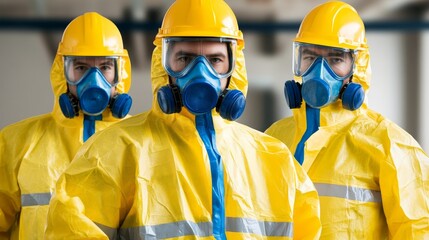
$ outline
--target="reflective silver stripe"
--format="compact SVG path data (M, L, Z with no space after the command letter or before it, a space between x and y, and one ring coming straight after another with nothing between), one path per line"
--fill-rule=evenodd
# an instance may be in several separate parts
M23 207L28 206L47 205L49 204L51 197L51 193L34 193L32 194L21 194L21 204Z
M117 239L117 229L106 226L98 223L94 222L109 238L110 240L115 239Z
M331 184L318 183L314 183L315 186L320 197L321 196L325 196L342 198L359 201L366 202L372 202L381 203L381 195L380 191L361 188L351 186L347 186Z
M121 229L120 232L121 239L160 239L178 237L190 235L194 236L203 237L207 237L212 235L213 231L211 222L204 222L196 223L188 221L182 221L178 222L157 225L149 226L143 226L124 229Z
M213 235L212 222L195 223L187 221L149 226L134 227L120 230L120 239L158 239L171 238L192 235L192 236L207 237ZM226 231L233 232L257 234L262 236L279 237L293 237L293 224L289 222L276 222L258 221L254 219L242 218L227 218L226 223Z
M254 219L244 218L227 218L227 224L226 222L227 231L234 232L257 234L262 236L273 237L293 237L293 223L289 222L277 222L259 221Z

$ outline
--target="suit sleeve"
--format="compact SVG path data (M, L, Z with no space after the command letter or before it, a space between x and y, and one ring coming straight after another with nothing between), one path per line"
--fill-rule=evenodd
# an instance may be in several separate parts
M294 239L319 239L321 232L320 208L319 197L317 192L312 182L299 163L295 159L294 163L296 171L296 195L294 207Z
M123 193L123 179L128 176L132 178L132 174L124 174L123 169L123 164L118 160L117 156L121 149L111 151L112 146L103 143L96 145L95 143L93 149L86 149L90 144L90 140L82 148L62 175L57 183L55 193L49 205L48 218L46 233L47 239L113 239L117 237L117 233L121 223L127 214L126 194Z
M381 162L380 173L380 184L383 206L388 226L391 239L429 239L429 159L426 153L416 144L404 144L405 136L401 140L395 141L390 139L389 154L386 160ZM415 141L408 141L412 143Z
M0 133L0 239L8 239L10 235L11 228L16 220L16 217L20 210L21 204L20 197L20 193L19 186L17 180L17 173L18 169L17 162L17 157L12 154L13 151L7 146L7 142L4 135L2 130Z

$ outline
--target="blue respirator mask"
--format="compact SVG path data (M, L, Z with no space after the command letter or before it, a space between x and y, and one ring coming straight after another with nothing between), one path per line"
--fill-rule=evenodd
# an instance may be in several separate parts
M233 60L230 48L224 56L229 58L224 61L220 61L213 64L218 65L225 64L228 73L218 73L212 63L210 63L206 56L200 55L200 52L186 52L181 48L178 42L171 43L171 41L183 41L183 39L175 38L167 40L163 47L167 53L176 50L176 52L163 55L166 59L170 59L174 63L163 62L163 65L168 74L175 79L175 84L170 84L159 89L157 96L158 103L162 111L168 114L180 112L183 105L193 114L198 115L208 113L214 108L218 111L223 118L230 120L235 120L243 113L245 105L245 98L242 92L235 90L221 90L221 79L230 77L233 69ZM184 44L194 44L191 46L199 46L195 49L201 50L204 46L204 42L213 40L204 38L199 41L196 39L189 40ZM173 71L171 67L178 68L178 71ZM180 59L175 63L175 59ZM184 61L185 58L188 62Z
M364 100L364 92L362 87L358 84L350 82L343 86L343 81L351 77L353 66L353 58L351 53L332 48L317 46L308 47L309 45L300 44L299 47L305 46L306 48L297 50L300 54L299 59L295 61L294 70L295 75L302 77L302 85L292 80L285 83L284 93L288 104L290 108L300 108L303 98L308 105L313 108L321 108L326 106L340 98L345 109L352 110L358 109L362 104ZM319 52L323 52L326 56L320 56Z
M90 58L69 57L70 59L65 58L65 71L68 84L76 86L77 98L69 92L61 95L59 101L60 106L63 113L67 118L72 118L79 115L79 107L85 115L94 116L100 115L106 108L110 106L112 113L112 115L118 118L124 118L128 113L132 103L131 97L127 94L118 94L112 97L111 94L111 88L115 86L118 83L116 58L106 58L107 60L101 63L106 65L100 67L103 69L103 73L99 67L89 67L90 65L84 60L78 60L81 59L92 59ZM108 81L105 76L109 74L109 70L114 77L113 84ZM80 76L80 72L84 72L82 76Z

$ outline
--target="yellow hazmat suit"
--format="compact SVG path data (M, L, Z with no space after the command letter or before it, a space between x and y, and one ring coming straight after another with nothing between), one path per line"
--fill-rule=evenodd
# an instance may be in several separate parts
M378 113L367 108L366 101L359 109L352 111L344 109L340 100L320 109L320 125L317 131L305 142L303 166L314 183L320 196L322 229L321 239L429 239L429 159L416 141L401 128ZM364 25L356 11L350 5L340 2L329 2L316 7L305 17L295 40L297 42L357 50L358 54L355 60L355 68L352 80L362 85L366 92L369 88L370 73L368 48L366 44ZM280 139L296 154L297 146L306 131L308 124L306 112L308 107L303 103L301 108L292 109L293 116L281 120L273 124L266 132ZM295 76L296 82L301 80Z
M167 36L200 36L232 38L238 41L235 69L230 79L229 89L237 89L245 93L247 89L247 82L243 51L244 42L233 13L223 0L178 0L169 8L154 44L151 70L154 98L154 105L150 111L130 118L95 135L85 145L58 181L56 193L50 204L47 232L48 238L83 239L113 239L119 235L122 239L290 239L317 239L320 234L319 207L318 196L311 182L285 145L276 139L241 124L223 119L214 109L208 115L213 121L213 148L207 148L205 141L196 128L196 117L184 108L180 113L164 114L157 103L157 90L169 83L169 78L161 63L162 49L161 38ZM221 157L220 162L213 163L209 155L214 152ZM216 187L212 180L213 173L223 176ZM213 196L214 188L221 189L220 195ZM221 171L213 171L215 165Z
M118 93L128 92L131 81L131 72L127 51L123 49L121 34L111 21L96 13L86 13L72 21L65 31L52 66L50 78L55 97L55 102L51 113L33 117L3 128L0 133L0 238L15 238L24 239L43 239L49 202L57 179L71 161L77 151L84 141L84 114L80 111L78 116L71 119L64 116L60 108L58 100L59 96L67 91L67 84L64 74L63 56L121 56L121 74L117 88ZM120 120L113 117L109 107L102 114L102 120L95 121L95 131L101 130ZM109 37L109 42L104 40Z

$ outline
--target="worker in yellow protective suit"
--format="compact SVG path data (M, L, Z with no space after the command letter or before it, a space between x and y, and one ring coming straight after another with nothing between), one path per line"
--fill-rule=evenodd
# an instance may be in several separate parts
M52 66L50 79L54 93L55 100L52 112L27 119L3 128L0 133L0 238L43 239L49 202L57 179L68 165L79 148L92 134L107 127L127 116L132 100L127 93L131 83L131 67L127 51L123 47L121 34L114 23L97 13L91 12L77 17L69 24L65 30Z
M353 7L345 3L332 1L320 5L311 10L302 21L299 31L294 41L294 80L285 82L285 96L294 116L275 122L266 132L282 140L291 150L307 172L315 185L320 197L322 228L321 239L429 239L429 158L414 139L401 128L378 113L368 108L365 95L370 85L370 59L363 22Z
M223 0L178 0L169 7L154 43L151 72L154 96L152 110L125 120L93 136L82 148L58 182L56 192L49 206L47 233L48 238L83 239L167 239L317 239L320 234L319 204L317 192L305 172L284 144L270 136L233 121L244 111L247 80L243 51L244 41L233 12Z

